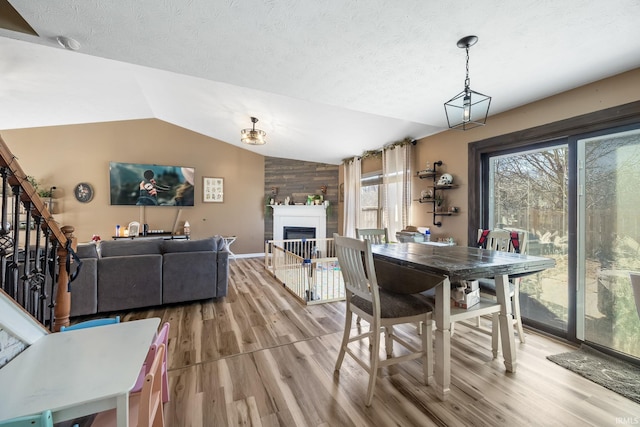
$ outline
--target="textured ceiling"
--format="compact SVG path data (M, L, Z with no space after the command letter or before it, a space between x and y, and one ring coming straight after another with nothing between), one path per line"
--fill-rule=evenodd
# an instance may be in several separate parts
M264 155L330 163L408 137L418 138L442 131L447 125L442 103L463 89L465 51L456 47L457 39L474 33L480 40L470 51L471 89L493 96L491 115L640 66L640 0L488 1L444 1L244 0L209 1L205 0L58 0L54 2L9 0L40 37L0 29L0 129L121 120L154 117L241 147L239 129L251 126L249 116L259 117L257 127L267 132L268 144L260 147L243 147ZM64 50L55 42L58 35L70 36L82 44L77 52Z

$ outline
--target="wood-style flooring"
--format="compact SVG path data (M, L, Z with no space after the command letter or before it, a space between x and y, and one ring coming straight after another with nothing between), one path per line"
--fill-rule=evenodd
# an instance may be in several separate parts
M227 298L118 314L126 321L154 316L171 324L168 350L170 400L165 406L166 425L174 427L203 426L555 426L614 426L640 423L640 405L564 369L547 360L546 355L572 350L568 345L527 330L527 344L517 343L518 368L515 374L506 373L501 358L492 360L489 336L457 324L452 341L452 389L448 402L439 402L432 388L423 384L421 362L417 360L390 367L379 374L372 406L368 409L364 404L368 375L347 355L338 375L333 372L344 322L344 302L304 306L296 300L265 270L261 258L231 260L229 290ZM407 326L403 331L409 337L416 336L415 326Z

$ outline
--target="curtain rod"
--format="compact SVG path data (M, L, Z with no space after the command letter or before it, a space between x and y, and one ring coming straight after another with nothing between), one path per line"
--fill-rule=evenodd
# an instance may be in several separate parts
M363 152L362 156L357 156L346 158L342 160L343 163L347 163L357 159L361 159L374 156L381 154L384 150L388 149L392 149L398 146L402 146L407 144L411 144L415 146L418 141L410 137L406 137L405 139L391 143L387 145L380 149L374 150L370 150Z

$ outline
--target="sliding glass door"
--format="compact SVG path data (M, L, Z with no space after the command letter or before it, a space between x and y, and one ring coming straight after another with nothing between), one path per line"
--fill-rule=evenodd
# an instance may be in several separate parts
M640 271L640 129L604 134L577 140L578 160L578 327L578 339L634 357L640 358L640 320L635 304L628 271Z
M524 323L572 339L576 339L606 350L640 359L640 318L637 311L629 276L630 271L640 271L640 130L637 126L569 137L555 144L547 143L544 147L487 155L486 196L488 227L524 231L528 237L527 253L554 258L555 268L523 278L520 301Z
M526 253L554 258L556 262L556 267L538 274L524 277L521 283L520 300L523 320L541 325L560 335L566 336L568 328L569 307L568 232L568 148L566 143L533 151L524 151L507 155L491 156L489 160L489 174L488 196L489 210L488 227L493 228L500 228L525 231L527 238Z

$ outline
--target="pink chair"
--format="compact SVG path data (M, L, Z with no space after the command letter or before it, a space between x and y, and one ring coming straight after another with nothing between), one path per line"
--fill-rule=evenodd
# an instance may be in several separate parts
M149 364L149 372L145 377L143 387L140 393L129 394L129 419L126 425L142 427L165 427L162 398L162 383L159 377L163 376L162 373L162 365L166 351L165 346L162 342L158 347L154 358ZM115 408L97 414L90 427L111 427L117 425L117 412Z
M144 363L142 367L135 385L134 386L131 391L132 393L141 391L144 384L145 378L149 372L150 368L160 344L165 344L165 350L168 346L168 337L170 325L167 321L162 327L151 345ZM162 366L162 399L163 403L169 402L169 393L167 371L167 355L168 351L165 351Z

